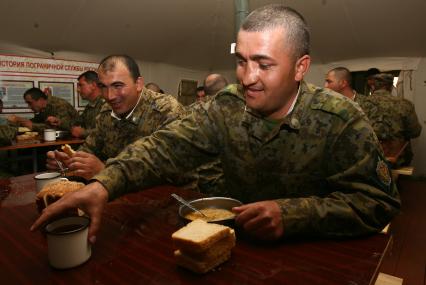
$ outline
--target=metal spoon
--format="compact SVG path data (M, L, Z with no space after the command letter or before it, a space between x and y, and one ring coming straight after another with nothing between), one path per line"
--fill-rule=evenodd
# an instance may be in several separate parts
M187 201L181 197L176 194L172 193L171 196L177 200L177 201L194 211L202 215L203 217L208 218L208 217L192 205Z
M68 169L69 168L64 168L63 164L61 163L63 162L61 162L55 158L54 159L60 170L62 176L66 176L66 172Z

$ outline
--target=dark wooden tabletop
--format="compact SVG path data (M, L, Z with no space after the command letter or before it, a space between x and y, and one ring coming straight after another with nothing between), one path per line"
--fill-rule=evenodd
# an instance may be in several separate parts
M38 215L34 201L35 197L35 185L32 174L0 181L0 284L7 284L246 284L358 284L373 284L383 255L390 239L387 235L379 234L352 240L310 240L282 241L277 243L261 244L250 241L237 232L237 244L232 253L231 259L213 271L204 275L198 275L177 266L173 258L173 249L171 234L183 225L177 214L178 206L176 201L170 197L171 192L175 192L188 199L200 197L201 194L165 186L155 188L127 195L107 205L103 218L103 223L95 245L92 249L92 255L88 262L74 269L62 270L55 270L48 265L46 240L41 232L30 232L29 228Z
M54 141L45 141L41 139L37 139L33 141L26 141L18 142L14 141L11 145L7 146L2 146L1 145L0 150L13 150L20 149L37 148L49 146L52 146L68 144L72 145L73 144L80 144L84 143L84 139L76 138L67 138L63 139L58 139Z

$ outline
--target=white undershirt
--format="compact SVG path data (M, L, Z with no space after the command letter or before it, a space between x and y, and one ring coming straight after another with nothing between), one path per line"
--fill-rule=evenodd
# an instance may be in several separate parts
M141 94L139 94L139 97L137 102L131 111L125 118L126 119L130 118L134 111L138 105L141 98ZM116 119L118 120L122 120L122 118L120 118L112 109L111 114L111 116Z

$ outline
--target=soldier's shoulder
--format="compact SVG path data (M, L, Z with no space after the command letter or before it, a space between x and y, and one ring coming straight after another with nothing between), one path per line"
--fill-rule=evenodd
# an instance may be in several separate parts
M239 84L229 84L215 95L214 94L214 98L218 99L219 98L227 98L225 97L238 98L244 100L244 96L243 87Z
M172 95L168 94L157 93L150 90L146 89L142 95L144 97L145 103L149 104L152 108L160 112L167 112L171 110L182 109L184 109L183 108L176 98Z
M105 101L103 101L102 105L99 112L101 114L106 113L108 112L109 114L112 110L111 106Z
M211 102L215 102L218 104L226 104L233 101L236 102L245 102L244 92L242 86L238 84L230 84L227 86L215 95L214 96L212 101L211 99Z
M359 117L363 115L362 111L358 104L342 95L329 89L316 86L311 84L307 84L307 91L313 93L313 98L310 106L312 109L321 110L339 117L344 121L348 121Z

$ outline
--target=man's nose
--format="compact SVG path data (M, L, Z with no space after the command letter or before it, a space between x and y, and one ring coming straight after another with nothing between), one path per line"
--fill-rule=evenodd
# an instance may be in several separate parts
M248 86L254 84L258 81L259 75L259 69L252 63L248 63L245 67L243 72L242 83L243 85Z
M115 97L115 92L111 89L113 88L104 88L102 89L103 97L106 99L104 100L110 101L114 99Z

